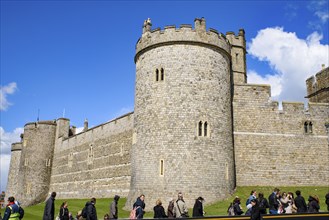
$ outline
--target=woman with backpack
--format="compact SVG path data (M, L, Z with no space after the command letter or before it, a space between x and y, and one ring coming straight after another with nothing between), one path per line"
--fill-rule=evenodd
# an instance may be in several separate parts
M61 220L69 220L69 214L68 205L67 201L64 201L60 207L59 218Z

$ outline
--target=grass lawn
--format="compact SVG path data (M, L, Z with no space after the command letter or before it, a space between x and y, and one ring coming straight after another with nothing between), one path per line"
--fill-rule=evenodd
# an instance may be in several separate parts
M244 205L246 201L250 194L251 190L256 189L257 193L262 191L267 199L274 187L263 187L257 186L251 187L238 187L235 194L228 199L211 204L205 206L206 216L215 216L226 215L227 208L232 200L238 195L241 199L241 204L245 211ZM277 187L283 192L291 192L295 193L296 190L301 190L302 194L307 202L308 196L315 194L320 198L320 203L321 211L326 211L325 196L329 191L329 187ZM42 203L37 205L25 208L25 213L24 220L37 220L42 219L43 211L45 203ZM111 198L107 199L97 199L96 207L97 211L98 218L102 219L105 214L109 212L109 205L114 200ZM75 216L77 212L83 208L85 204L88 199L67 199L68 203L68 208L71 213ZM122 209L124 206L127 198L120 198L118 206L119 206L119 218L129 218L129 212ZM55 213L59 213L59 208L61 204L64 200L60 199L55 199ZM147 212L143 218L153 218L153 212ZM146 206L154 207L155 201L151 204L146 204ZM191 217L193 207L190 207L189 213ZM166 210L168 204L163 204ZM1 213L3 214L4 210L2 208Z

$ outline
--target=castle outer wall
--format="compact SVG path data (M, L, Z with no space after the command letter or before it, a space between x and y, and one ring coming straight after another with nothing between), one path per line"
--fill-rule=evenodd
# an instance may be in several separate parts
M132 138L133 118L133 114L130 113L112 121L102 124L79 134L66 138L60 137L55 147L54 154L54 158L50 183L50 188L49 192L56 191L59 198L105 198L112 197L116 194L124 197L128 195L130 184L130 175L131 171L130 162L130 154ZM67 130L62 134L69 134L69 130L65 123L61 123Z
M234 114L234 137L237 186L259 185L263 186L284 185L292 185L309 186L313 185L328 186L329 180L329 166L328 137L326 132L325 123L329 121L329 103L309 103L307 111L304 108L304 103L283 102L283 109L279 111L278 102L270 101L270 86L262 85L241 84L234 86L233 110Z
M159 198L166 202L169 197L176 198L178 191L182 191L190 208L198 196L204 196L207 202L215 201L223 198L237 186L253 186L258 185L269 186L292 185L299 186L312 185L329 186L329 145L325 125L329 120L328 67L322 70L306 81L308 92L307 97L314 97L305 110L304 103L283 102L283 109L279 110L277 102L271 100L270 86L266 85L246 84L246 65L244 31L240 30L237 36L229 31L226 36L213 29L206 30L205 19L195 19L195 29L190 25L183 25L178 29L172 26L151 31L151 25L145 25L141 43L136 46L136 86L135 111L105 123L89 129L86 123L83 132L75 135L75 127L70 126L70 120L63 118L52 121L41 121L25 124L22 142L13 144L7 188L7 196L15 196L25 207L44 201L53 190L58 193L57 198L109 198L117 194L123 197L128 197L126 206L129 210L133 201L142 193L146 195L146 204L152 204Z

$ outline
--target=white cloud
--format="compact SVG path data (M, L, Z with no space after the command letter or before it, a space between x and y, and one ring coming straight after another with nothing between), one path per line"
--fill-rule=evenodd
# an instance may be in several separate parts
M0 184L1 191L6 189L8 174L9 166L11 154L11 144L20 141L20 134L23 133L23 128L17 128L12 132L5 132L5 131L1 126L0 128L0 136L1 140L0 153L0 177L1 181Z
M11 104L12 103L8 102L7 97L8 94L12 94L17 90L17 86L15 82L12 82L5 86L1 86L0 89L0 110L3 111L7 110L8 108Z
M260 83L269 82L273 87L272 94L281 100L294 101L304 101L303 97L306 96L306 86L305 81L307 78L321 70L321 64L329 65L329 45L326 45L319 43L323 36L316 32L312 33L305 39L301 39L296 36L296 33L286 32L280 27L261 29L255 38L252 39L248 44L248 53L254 57L261 61L266 61L275 72L277 74L271 75L258 74L254 71L251 71L251 79L254 80L253 83Z
M307 6L308 10L311 11L316 18L317 19L309 21L309 27L313 28L316 30L322 31L323 25L326 24L329 19L328 0L318 0L316 1L310 1ZM327 28L329 27L324 27Z
M279 75L272 75L268 74L264 76L259 75L256 71L252 70L248 71L248 83L263 84L267 84L271 85L271 96L274 98L278 97L281 94L282 90L282 75L278 74Z

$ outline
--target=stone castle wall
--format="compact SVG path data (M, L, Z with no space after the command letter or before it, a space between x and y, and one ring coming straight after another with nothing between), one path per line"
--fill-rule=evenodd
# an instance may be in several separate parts
M46 198L49 188L54 147L55 143L56 125L55 121L39 121L34 123L29 123L24 126L24 134L22 146L22 150L20 164L19 177L20 177L18 189L20 196L20 201L26 206L35 204L44 201Z
M9 169L10 171L8 174L8 179L6 192L6 196L14 196L15 198L18 196L20 196L19 192L17 190L20 185L20 180L19 176L20 164L21 155L22 147L22 143L13 143L11 149L11 154L10 165ZM7 201L7 200L8 199L4 200Z
M177 29L173 26L152 30L150 22L144 25L143 34L137 43L135 60L136 68L135 111L90 129L85 126L83 133L75 134L75 127L70 128L70 119L61 118L54 121L44 121L25 124L23 142L13 144L7 192L17 197L24 207L43 201L50 192L56 191L59 198L69 198L112 197L116 194L128 198L126 206L130 210L133 201L142 193L146 195L146 204L152 204L159 198L166 202L171 197L176 198L177 192L182 191L189 207L192 207L195 198L202 195L208 203L224 198L234 189L235 185L241 186L318 185L329 185L329 160L328 137L324 124L329 121L328 67L321 71L314 77L307 80L308 96L311 100L306 110L303 103L283 102L283 109L279 111L278 102L271 101L270 86L246 84L246 57L244 31L240 30L237 36L230 31L225 36L212 29L206 32L205 19L195 19L195 29L190 25L182 25Z
M310 102L314 102L329 103L329 68L327 67L318 72L315 76L310 77L306 82L307 88L307 99L308 97Z
M196 198L200 196L206 197L209 203L225 197L235 188L232 134L230 64L230 54L228 41L218 33L205 31L204 20L196 20L195 30L184 26L177 30L173 27L168 27L163 31L145 32L137 44L136 59L136 78L134 124L134 131L136 135L136 141L132 147L132 182L126 207L131 207L132 204L141 193L145 194L147 203L153 203L159 198L163 201L167 201L169 197L175 198L179 191L183 192L185 200L190 208L194 203ZM202 134L200 136L198 128L200 121L203 128ZM205 125L207 132L206 136L204 132Z
M324 124L329 120L329 103L310 103L308 110L304 109L304 103L283 102L283 110L278 110L278 102L270 101L270 87L265 85L248 85L236 85L234 88L233 110L234 114L234 136L237 185L241 186L254 185L272 186L275 185L327 185L329 181L329 161L328 138ZM312 122L311 131L305 132L305 122Z
M59 138L55 147L54 154L54 158L49 192L56 191L59 198L89 198L93 197L100 198L107 197L112 197L116 194L123 196L127 196L130 184L130 153L132 138L133 118L131 113L88 130L68 138ZM66 123L62 124L67 128Z

